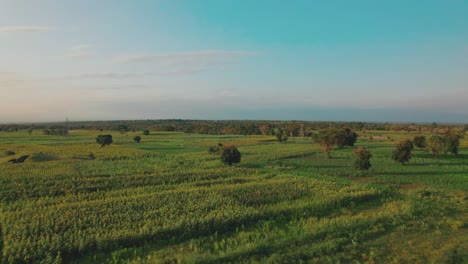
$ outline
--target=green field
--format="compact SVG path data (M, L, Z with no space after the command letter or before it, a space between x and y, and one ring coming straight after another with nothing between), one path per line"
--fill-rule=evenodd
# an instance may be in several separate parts
M384 263L468 263L468 224L468 140L462 140L458 157L447 154L436 160L425 150L415 149L410 164L402 165L390 159L395 142L411 138L418 133L370 131L360 134L356 146L366 146L373 154L370 171L360 172L353 169L354 155L351 148L335 149L328 160L311 138L290 137L287 143L277 143L273 136L225 136L153 132L137 144L132 139L141 132L126 133L73 130L67 137L42 135L38 130L29 135L26 131L0 133L0 250L2 263ZM208 148L219 143L237 146L242 154L242 162L231 167L221 164L218 154L208 154ZM112 133L115 143L102 148L94 141L99 133ZM21 164L12 164L7 161L20 155L34 155ZM6 150L17 153L7 157ZM88 157L92 152L96 159Z

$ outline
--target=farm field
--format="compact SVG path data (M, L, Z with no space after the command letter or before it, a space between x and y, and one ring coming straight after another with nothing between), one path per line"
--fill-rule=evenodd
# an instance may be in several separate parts
M411 161L403 166L390 158L396 142L419 135L415 132L368 131L360 134L355 147L366 146L372 153L372 167L363 173L352 168L355 158L352 148L334 149L329 160L311 138L292 137L285 143L278 143L273 136L203 135L152 131L150 135L143 135L139 132L129 132L74 130L67 137L44 135L39 131L0 132L0 263L388 263L468 263L468 198L468 140L462 139L458 156L446 154L435 160L427 150L415 149ZM237 146L242 155L241 163L231 166L222 165L217 154L210 154L207 149L220 143ZM110 146L100 147L95 141L97 134L112 134L115 140ZM23 163L11 164L6 161L23 155L33 155ZM142 135L140 144L133 141L135 135ZM14 155L5 155L10 150Z

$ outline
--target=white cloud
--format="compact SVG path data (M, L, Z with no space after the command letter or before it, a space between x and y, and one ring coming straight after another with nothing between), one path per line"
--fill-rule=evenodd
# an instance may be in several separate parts
M67 79L123 79L145 77L157 77L177 75L185 75L197 73L214 69L210 68L198 67L200 68L185 68L167 71L153 72L113 72L91 73L87 73L71 75L66 76Z
M0 88L4 88L9 87L9 88L14 87L25 82L24 78L19 74L14 72L0 72Z
M192 64L204 65L223 62L229 59L252 56L258 55L258 52L242 51L235 51L213 50L207 50L203 51L185 52L173 53L151 54L138 54L123 56L115 59L114 62L121 64L138 63L155 63L163 65L176 65L185 64L183 65Z
M4 27L0 27L0 33L7 33L26 32L43 32L52 30L53 29L49 27L35 26L2 26Z
M89 57L93 55L93 53L94 45L79 45L72 47L67 51L66 56L72 58L80 58Z

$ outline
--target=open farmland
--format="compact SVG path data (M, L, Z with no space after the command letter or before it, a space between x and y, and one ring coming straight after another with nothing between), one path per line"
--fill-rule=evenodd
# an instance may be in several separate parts
M48 136L35 131L30 135L25 131L0 133L0 242L1 262L8 263L248 263L256 262L283 263L309 262L314 263L462 263L467 260L468 244L467 237L468 143L466 139L461 140L459 155L444 155L438 160L425 150L415 149L411 161L405 165L392 161L390 156L396 142L414 137L416 132L368 131L360 134L355 146L365 146L373 153L371 170L363 172L354 170L352 148L334 149L329 160L310 138L292 137L285 143L278 143L273 136L251 136L207 135L161 132L144 136L139 132L122 133L105 131L74 130L67 136ZM218 154L210 154L207 149L220 143L237 146L242 155L241 164L226 166L220 162ZM101 133L112 133L114 141L110 146L100 147L94 140ZM33 155L23 163L11 164L6 161L22 155ZM135 143L132 138L141 134L141 143ZM14 155L7 156L5 151L13 151Z

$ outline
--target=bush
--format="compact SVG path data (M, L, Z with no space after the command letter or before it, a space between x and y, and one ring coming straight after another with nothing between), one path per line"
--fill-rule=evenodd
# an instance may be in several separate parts
M432 153L436 159L440 157L441 153L445 148L446 147L446 143L444 139L438 135L435 135L428 139L427 146Z
M448 133L444 135L445 147L445 151L451 153L457 156L459 147L461 137L460 135L453 133Z
M372 155L368 149L360 147L359 147L353 151L355 154L357 159L356 160L354 165L355 167L355 169L362 170L368 170L371 166L370 159L372 156Z
M140 143L141 139L141 137L140 136L136 136L132 139L137 143Z
M406 141L402 141L397 144L395 149L392 154L392 159L403 164L404 164L410 160L412 156L411 152L414 148L413 143L409 140L404 140Z
M103 147L107 145L111 145L109 144L113 143L112 135L108 134L104 135L98 135L96 138L96 143L100 144L102 148Z
M11 151L5 151L4 154L6 156L11 156L17 154L15 152Z
M7 162L11 163L22 163L31 156L28 155L24 155L16 159L12 159Z
M241 159L241 154L235 146L224 146L222 149L221 158L220 156L221 161L225 164L227 164L230 166L234 163L240 163Z
M281 129L278 129L275 134L276 138L278 142L286 142L288 139L287 133Z
M426 146L426 137L424 136L415 136L413 140L415 146L419 148L425 148Z
M54 155L40 152L39 153L35 153L30 156L29 161L36 162L46 162L51 161L58 160L58 157Z
M150 133L150 131L148 130L144 130L142 131L143 135L149 135Z
M208 153L213 154L215 154L219 152L220 148L221 147L215 146L211 147L210 147L208 151Z

